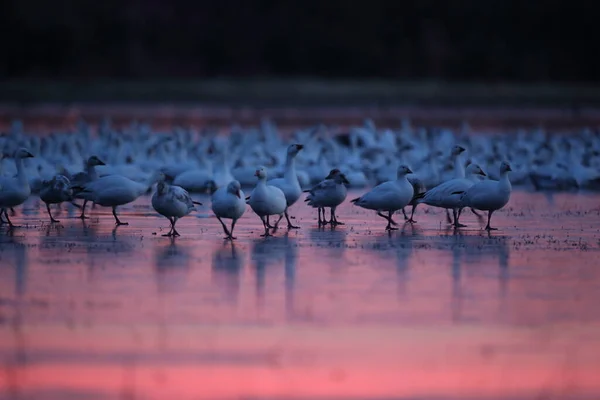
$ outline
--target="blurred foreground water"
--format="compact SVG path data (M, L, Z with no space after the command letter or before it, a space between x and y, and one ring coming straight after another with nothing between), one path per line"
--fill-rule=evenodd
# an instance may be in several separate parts
M345 204L337 210L344 227L318 229L314 212L299 204L292 208L302 229L287 233L283 228L272 238L262 239L259 219L249 211L239 222L235 244L222 240L222 229L205 204L198 213L178 222L181 237L174 240L162 237L169 223L153 214L147 197L121 209L121 218L131 224L115 229L110 209L94 208L91 220L82 224L75 209L56 216L63 221L58 226L47 226L45 211L33 197L13 220L24 226L11 233L0 227L0 399L225 399L254 398L303 399L380 398L421 399L596 399L600 397L600 278L598 259L600 247L600 195L583 193L550 195L515 191L508 207L495 214L495 225L501 230L488 235L468 210L462 220L469 227L456 231L446 228L443 212L419 206L416 225L388 234L383 220L364 210Z

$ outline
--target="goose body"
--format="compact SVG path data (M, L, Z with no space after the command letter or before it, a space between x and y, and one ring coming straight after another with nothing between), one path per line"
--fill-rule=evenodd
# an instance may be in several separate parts
M287 209L295 203L300 198L302 191L300 183L296 172L295 163L295 158L299 151L303 149L304 146L300 144L293 144L288 147L287 151L285 169L283 178L273 179L267 182L267 184L278 188L284 193L286 201L286 207L284 214L288 223L288 228L299 228L291 223Z
M413 172L407 166L401 165L398 169L396 180L382 183L375 187L370 191L358 198L352 200L352 203L363 208L377 211L378 215L386 219L388 223L385 230L396 230L391 225L396 223L391 219L394 212L403 208L410 202L413 196L413 187L407 179L406 175ZM388 212L387 217L381 212Z
M491 217L493 212L502 208L507 204L510 198L512 189L508 174L512 170L508 162L502 162L500 168L500 178L498 181L492 180L485 180L477 183L468 188L465 192L461 194L461 200L465 206L467 206L484 211L488 211L488 220L485 230L494 230L497 228L491 228L490 223Z
M45 204L52 223L61 222L53 218L50 207L51 204L59 204L68 201L72 201L73 197L73 192L70 181L66 176L57 173L51 180L42 182L41 188L39 194L40 198Z
M180 236L175 227L177 220L187 215L195 210L195 204L202 204L193 201L188 192L184 189L175 185L170 185L165 182L165 176L161 174L156 190L152 197L151 202L155 211L164 216L171 222L171 230L163 236Z
M33 157L31 153L25 149L21 148L14 153L14 158L17 171L17 175L14 177L7 177L5 176L0 178L0 218L3 213L12 229L14 226L10 220L6 211L7 208L12 208L22 204L29 198L31 191L29 183L23 163L23 159Z
M267 184L266 178L267 174L265 167L261 167L256 170L256 175L259 180L250 197L248 203L252 209L260 218L265 229L265 233L260 236L270 236L268 224L266 218L271 215L280 215L279 222L287 208L287 202L284 192L278 187Z
M211 197L212 203L212 210L219 221L222 225L227 239L233 240L234 238L233 233L235 225L238 219L242 217L246 209L246 204L243 191L241 189L241 184L236 180L232 180L226 187L222 187L216 190ZM232 221L231 229L228 230L222 219L224 218L233 220Z
M318 225L330 223L333 225L344 224L336 220L335 209L346 199L347 193L347 189L345 185L350 183L342 172L338 169L333 169L325 179L308 191L308 194L305 200L309 206L318 209ZM325 208L330 208L331 214L330 221L326 221L325 216ZM321 213L323 213L323 217L321 220Z

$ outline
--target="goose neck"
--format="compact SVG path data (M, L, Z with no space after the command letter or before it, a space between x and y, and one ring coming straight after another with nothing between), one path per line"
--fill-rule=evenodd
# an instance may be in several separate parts
M295 159L295 157L288 154L286 157L286 161L284 174L284 178L287 180L296 178Z

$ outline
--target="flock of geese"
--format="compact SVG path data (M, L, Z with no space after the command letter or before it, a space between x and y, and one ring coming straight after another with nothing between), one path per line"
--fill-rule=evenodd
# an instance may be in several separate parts
M258 131L239 134L235 127L230 135L204 135L196 141L189 131L180 130L170 133L153 133L145 124L118 131L103 123L94 136L87 125L82 125L74 132L46 136L28 135L16 128L0 137L3 161L0 165L0 221L14 227L8 211L22 204L34 193L44 202L51 222L58 222L52 214L51 205L69 203L81 209L80 218L85 219L87 203L111 208L117 225L128 225L118 218L117 207L133 202L145 194L152 193L151 202L155 211L169 220L171 230L164 236L179 236L176 226L177 221L194 211L198 204L189 193L209 191L212 211L221 224L227 239L234 239L235 224L244 214L248 205L261 221L265 232L260 236L271 236L285 216L288 229L296 229L289 212L304 195L304 203L317 210L318 225L340 225L335 211L346 199L349 187L361 187L374 183L373 188L350 202L356 206L373 211L386 221L386 230L396 230L395 212L402 211L407 222L413 223L417 205L422 204L445 209L448 223L457 228L465 226L459 222L463 209L469 209L481 218L477 210L488 212L486 230L496 229L490 226L491 215L509 202L512 188L508 175L513 170L510 163L489 153L478 154L483 160L490 156L496 164L496 179L490 178L473 158L465 159L466 146L455 144L448 146L443 134L438 138L447 154L428 154L429 163L417 163L420 169L415 172L408 166L416 147L412 144L419 132L391 134L374 130L371 139L383 142L377 145L369 144L364 131L369 129L368 123L350 130L349 144L324 133L324 127L298 131L292 139L302 139L305 144L295 143L286 146L272 124L263 125ZM313 163L304 161L299 169L296 164L304 152L310 152ZM431 164L451 165L432 174ZM253 185L247 197L241 189ZM75 164L84 161L84 169L79 171ZM190 153L196 152L196 160L192 163ZM395 160L388 156L389 151L395 151ZM474 138L466 141L472 148ZM405 209L412 207L409 217ZM93 153L87 159L82 155Z

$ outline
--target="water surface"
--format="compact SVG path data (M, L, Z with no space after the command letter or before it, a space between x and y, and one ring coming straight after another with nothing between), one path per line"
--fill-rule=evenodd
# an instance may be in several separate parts
M109 209L95 208L85 223L75 218L79 211L63 211L60 225L49 226L44 209L33 198L14 219L24 226L10 233L0 227L0 399L207 399L254 398L323 399L359 398L442 399L595 399L600 397L600 208L600 195L582 194L547 195L515 192L508 207L494 215L492 224L501 229L488 235L470 211L462 219L469 227L456 231L445 226L443 214L427 207L418 208L416 225L400 225L400 231L385 233L385 222L372 213L346 204L337 210L344 227L318 229L315 213L300 203L292 209L301 230L280 229L273 238L260 238L261 224L250 209L238 224L235 243L224 241L220 226L207 207L179 222L180 239L164 238L169 222L151 212L148 197L121 209L120 215L131 224L116 229Z

